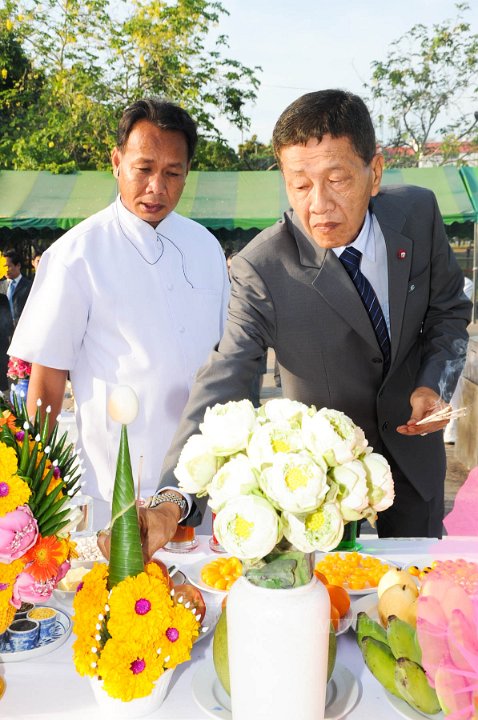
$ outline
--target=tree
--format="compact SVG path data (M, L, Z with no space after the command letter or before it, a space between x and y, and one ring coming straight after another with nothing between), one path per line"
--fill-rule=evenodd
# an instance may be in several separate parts
M428 26L418 24L392 44L385 61L372 62L373 73L371 83L367 86L373 101L387 108L386 113L378 112L377 127L386 121L390 130L388 166L417 166L428 152L427 144L432 138L432 133L437 132L446 139L445 145L439 148L442 163L456 157L457 148L462 140L477 140L472 136L478 120L472 114L462 115L463 96L476 98L478 107L478 35L471 32L470 24L464 21L464 14L470 8L466 3L456 4L457 18Z
M277 169L277 165L271 143L265 145L257 140L257 135L253 134L250 139L239 145L238 152L240 160L240 169L251 170L264 170Z
M222 57L221 50L227 46L226 37L219 35L214 50L208 51L206 47L210 32L225 11L220 3L206 0L152 0L19 0L5 0L5 21L14 28L17 48L32 71L44 80L36 97L20 97L20 87L10 88L10 102L18 106L21 98L22 118L11 130L8 160L0 158L1 166L27 169L48 169L58 172L70 172L76 169L108 167L117 121L124 107L140 97L152 94L160 95L183 105L195 118L204 137L224 142L215 126L215 116L220 114L242 130L250 124L244 110L246 101L254 99L259 82L256 77L257 68L251 69L234 60ZM10 73L16 63L11 52L5 72ZM203 162L208 163L206 144L203 148ZM227 161L223 148L221 162ZM2 34L0 30L0 59Z

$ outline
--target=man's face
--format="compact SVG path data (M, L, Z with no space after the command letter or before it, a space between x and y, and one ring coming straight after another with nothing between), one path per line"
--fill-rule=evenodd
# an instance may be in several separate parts
M320 143L316 138L310 139L306 145L285 146L280 153L280 159L289 201L307 233L320 247L327 248L340 247L350 244L357 236L363 224L370 198L378 193L382 174L383 164L382 156L375 155L370 165L366 165L354 149L348 137L335 138L326 134Z
M124 206L134 214L154 227L176 207L184 187L189 167L187 152L187 142L182 132L162 130L147 120L141 120L135 124L122 151L117 148L113 150L112 157L113 169L118 181L119 192Z
M14 264L10 257L4 257L7 265L7 277L11 280L15 279L20 275L21 269L21 264Z

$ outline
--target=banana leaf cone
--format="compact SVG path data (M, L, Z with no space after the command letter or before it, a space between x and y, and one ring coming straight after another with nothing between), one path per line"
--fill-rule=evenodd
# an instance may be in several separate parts
M129 576L136 576L144 570L144 565L141 542L130 456L127 429L126 425L122 425L116 472L112 506L111 537L108 584L110 589Z

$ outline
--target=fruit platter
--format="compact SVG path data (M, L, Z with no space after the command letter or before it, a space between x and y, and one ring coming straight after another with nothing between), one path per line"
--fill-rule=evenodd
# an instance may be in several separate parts
M405 717L411 720L421 720L428 715L436 720L441 720L449 715L436 705L435 694L444 704L446 699L440 688L440 673L437 687L429 689L424 683L428 658L426 636L420 662L416 644L420 639L420 599L433 570L440 573L440 593L432 587L434 599L444 597L443 589L456 575L464 581L460 587L469 591L476 590L477 577L473 575L470 561L478 562L478 554L469 553L470 542L455 543L448 558L444 553L445 541L415 540L381 540L361 538L364 556L371 555L387 561L393 574L383 580L380 588L366 594L355 594L348 590L353 623L347 631L330 636L331 649L334 642L336 653L332 670L325 717L336 720L344 716L343 708L348 707L347 720L381 717L393 720ZM73 637L71 636L53 652L29 662L29 693L24 693L25 663L0 664L0 674L6 682L5 692L0 701L1 716L14 719L39 717L40 708L45 717L61 718L61 712L67 707L70 720L79 720L87 715L92 720L103 717L83 679L76 676L71 662ZM208 698L216 701L212 707L218 706L217 694L226 707L227 699L219 678L221 660L216 657L220 651L222 604L228 593L226 589L216 593L200 589L206 607L205 626L211 628L193 650L192 659L174 678L174 682L162 709L162 715L172 719L183 716L196 720L213 717L206 709ZM208 537L199 536L200 548L188 557L168 557L168 563L176 562L190 583L191 579L188 569L195 565L202 567L220 558L208 550ZM381 606L384 616L390 613L396 617L384 627L378 610L379 600L384 597ZM409 701L397 695L395 682L409 690ZM435 617L439 610L426 600L427 616ZM326 584L337 585L339 577L332 575ZM339 694L338 698L330 701L332 691ZM340 605L339 598L344 596L339 592L335 600ZM377 665L386 667L381 675ZM213 658L215 653L219 674Z

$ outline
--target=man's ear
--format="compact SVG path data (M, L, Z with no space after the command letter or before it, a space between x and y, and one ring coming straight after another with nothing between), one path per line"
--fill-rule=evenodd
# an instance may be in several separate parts
M116 147L115 147L112 152L111 157L113 172L114 177L117 178L119 177L119 171L121 159L121 154L118 148Z
M384 163L384 158L382 154L378 153L373 158L371 163L372 177L372 184L371 195L372 197L377 195L379 191L383 173Z

